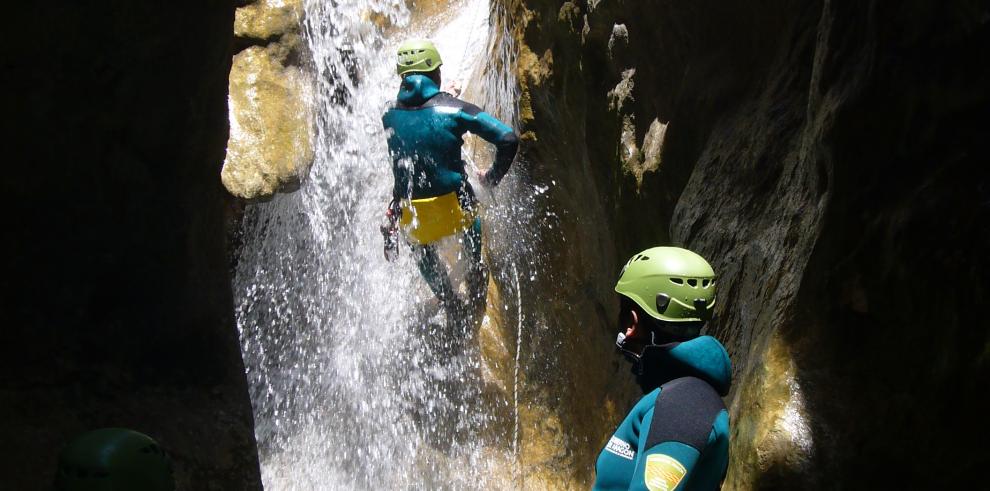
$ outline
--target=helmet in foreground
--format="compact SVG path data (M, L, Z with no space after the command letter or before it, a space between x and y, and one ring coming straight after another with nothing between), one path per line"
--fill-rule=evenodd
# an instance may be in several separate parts
M171 465L167 456L152 438L138 432L121 428L107 428L87 432L77 437L64 448L60 455L54 486L54 491L118 491L131 490L154 491L175 491L175 486Z
M634 301L642 310L655 319L669 323L703 322L711 319L716 300L715 275L713 269L705 259L692 251L675 247L653 247L633 256L624 267L615 288L616 292Z

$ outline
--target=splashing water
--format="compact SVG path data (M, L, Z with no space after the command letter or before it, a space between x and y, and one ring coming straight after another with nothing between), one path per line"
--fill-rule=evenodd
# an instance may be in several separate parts
M451 349L452 338L444 319L430 304L431 295L406 248L396 264L382 258L382 240L378 227L391 190L390 163L380 117L397 88L392 49L400 40L387 32L433 38L444 57L444 80L459 79L465 97L507 122L514 122L517 96L511 68L514 49L502 23L489 20L505 14L486 0L454 2L436 27L413 33L412 18L404 0L315 0L307 3L304 31L313 59L316 159L308 180L298 192L247 208L242 226L243 242L235 275L236 314L255 415L264 484L267 489L512 488L506 467L517 459L519 386L503 397L485 389L476 342L461 351ZM485 210L486 255L496 284L512 292L520 329L516 336L514 383L518 383L523 306L518 276L532 280L539 274L540 254L528 229L555 218L534 204L540 194L525 183L525 163L517 162L494 196L480 192ZM465 156L471 168L488 166L492 151L469 140ZM509 311L509 305L489 305L490 309Z

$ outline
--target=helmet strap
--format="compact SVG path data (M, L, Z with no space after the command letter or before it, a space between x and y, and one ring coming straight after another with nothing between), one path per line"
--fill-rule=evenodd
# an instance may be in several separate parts
M642 355L631 350L627 346L625 333L620 331L617 335L616 341L615 343L618 351L620 351L627 359L629 361L635 365L640 363ZM644 351L648 347L657 345L656 338L656 334L651 328L649 331L650 337L650 342L644 347Z

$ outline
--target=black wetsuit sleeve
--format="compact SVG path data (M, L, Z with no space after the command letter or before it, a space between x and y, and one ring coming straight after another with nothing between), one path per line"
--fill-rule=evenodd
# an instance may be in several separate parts
M403 171L400 167L399 159L398 159L393 151L392 144L393 146L392 140L389 138L387 142L389 153L389 158L391 161L391 166L393 177L392 202L397 201L403 196L403 186L400 185L403 181L401 173ZM383 127L386 131L387 134L391 128L388 121L389 111L386 111L382 117L382 121Z
M473 105L465 103L462 112L466 129L496 146L496 154L494 163L487 175L489 182L493 185L497 184L509 170L518 150L519 140L512 128Z

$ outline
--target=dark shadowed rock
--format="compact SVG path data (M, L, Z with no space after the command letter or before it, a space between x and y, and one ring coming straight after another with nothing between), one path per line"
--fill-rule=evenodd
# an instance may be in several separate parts
M557 2L510 0L520 46L521 111L530 143L523 153L546 181L557 180L565 189L553 196L567 209L577 193L585 210L602 210L604 222L580 235L585 243L612 242L615 264L647 246L671 243L695 249L710 258L720 276L720 312L709 331L725 342L733 358L736 381L729 398L734 426L728 488L971 487L990 455L974 428L988 407L980 393L989 387L988 324L980 310L990 286L984 249L990 241L990 186L987 169L990 103L990 6L980 1L632 1ZM598 428L599 436L586 444L596 450L612 428ZM603 332L613 327L605 321L586 319ZM604 271L596 277L607 283L615 272ZM591 479L593 460L588 460L584 479ZM611 359L593 361L605 371Z
M225 194L218 178L227 136L226 89L230 60L234 5L218 1L175 3L117 1L83 5L70 2L24 3L7 9L9 42L2 49L6 173L1 185L7 208L2 280L4 315L0 355L0 438L4 443L0 465L4 489L48 489L61 445L82 431L109 426L131 427L153 437L173 456L179 489L259 489L260 485L251 412L235 330L225 253L223 211Z

